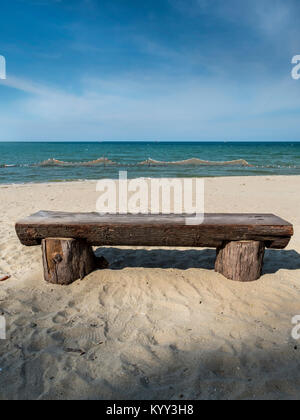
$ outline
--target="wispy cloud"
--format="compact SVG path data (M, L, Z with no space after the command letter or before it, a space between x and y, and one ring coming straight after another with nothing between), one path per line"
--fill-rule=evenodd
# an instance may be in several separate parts
M300 6L298 1L294 0L253 0L249 1L231 0L227 1L219 0L169 0L171 4L179 11L186 14L190 17L199 18L199 15L205 16L209 15L217 18L219 23L222 21L231 23L251 30L261 35L261 42L265 42L263 38L267 37L269 42L278 44L278 40L293 42L298 41L299 37L295 39L296 34L300 35L299 18Z
M256 87L256 91L247 86L241 91L238 85L233 82L225 86L220 79L216 80L212 78L169 82L166 86L166 81L161 79L145 80L145 76L137 74L126 79L92 79L86 78L81 81L81 94L71 94L63 90L10 76L7 82L8 86L26 92L27 96L14 102L16 114L14 137L21 133L35 140L47 138L72 140L97 139L212 139L250 139L255 129L260 130L264 138L273 139L285 135L295 139L299 108L298 94L293 87L294 82L288 78L279 81L275 86L273 82ZM11 124L11 118L6 120L5 112L1 117L1 123L5 125Z
M0 86L8 88L2 93L13 92L8 103L1 97L0 106L1 140L40 139L90 140L103 139L164 139L169 140L190 139L207 140L298 139L299 99L300 83L290 77L292 55L299 53L296 42L300 37L300 27L296 24L300 12L299 5L293 0L255 0L251 1L229 0L166 0L163 4L170 6L158 20L156 11L146 22L144 18L152 13L144 4L137 16L116 0L107 13L109 24L97 1L79 0L72 3L73 19L65 19L52 35L63 34L43 53L43 43L32 49L27 69L36 69L36 76L23 76L24 66L15 66ZM81 19L78 10L90 11L88 20ZM129 15L120 22L118 5ZM55 11L62 9L72 2L62 2ZM17 49L14 54L21 59ZM54 0L46 2L53 5Z

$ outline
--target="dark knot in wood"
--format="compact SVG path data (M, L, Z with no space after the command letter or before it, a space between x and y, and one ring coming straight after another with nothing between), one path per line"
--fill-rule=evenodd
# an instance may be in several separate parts
M53 262L57 264L61 263L63 260L62 256L60 254L56 254L53 258Z

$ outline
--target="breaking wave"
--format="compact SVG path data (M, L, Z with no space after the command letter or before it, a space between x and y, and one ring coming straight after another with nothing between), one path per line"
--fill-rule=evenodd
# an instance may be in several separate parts
M19 167L29 166L34 167L82 167L105 166L111 165L120 166L126 166L130 167L135 166L174 166L178 165L180 166L184 165L197 166L234 166L253 167L253 165L249 163L245 160L241 159L229 161L210 161L202 160L197 158L193 158L184 160L174 161L161 161L155 160L150 158L144 161L135 163L118 163L109 159L105 157L102 157L95 160L89 161L72 162L68 162L60 160L53 158L34 164L25 164L27 165L17 164L19 165L14 164L10 165L6 164L0 164L0 168Z
M242 159L235 160L231 161L210 161L202 160L197 158L193 158L185 160L175 161L161 161L155 160L150 158L144 161L133 164L124 164L115 162L105 157L102 157L92 161L82 162L68 162L62 161L55 159L49 159L38 164L37 166L44 167L86 167L102 165L135 166L148 166L187 165L220 166L227 166L234 165L239 166L252 167L253 165L249 164L246 160Z
M159 161L149 158L149 159L140 163L139 165L157 166L174 165L192 165L215 166L230 166L235 165L249 167L253 167L253 165L249 164L246 160L242 159L235 160L229 161L210 161L202 160L197 158L193 158L185 160L177 161L173 161L169 162L165 161Z
M91 161L85 162L68 162L62 161L55 159L49 159L38 164L35 166L46 167L76 167L74 166L86 167L102 165L115 165L116 163L104 157Z
M90 167L105 166L129 167L148 166L150 167L177 166L232 166L247 167L261 169L276 169L281 168L300 169L299 165L284 164L278 165L255 165L251 164L244 159L240 159L228 161L212 161L202 160L198 158L192 158L184 160L172 161L160 161L149 158L144 161L133 163L125 163L113 161L105 157L102 157L97 159L89 161L69 162L64 161L53 158L38 163L26 164L0 164L0 169L4 168L27 167L40 167L44 168L51 167Z

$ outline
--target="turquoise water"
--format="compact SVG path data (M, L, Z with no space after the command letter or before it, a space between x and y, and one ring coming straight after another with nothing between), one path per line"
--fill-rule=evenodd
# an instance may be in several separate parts
M145 177L195 177L258 175L287 175L300 174L300 142L286 142L276 143L264 142L256 143L220 142L216 143L208 142L142 142L138 142L60 143L13 143L0 143L0 183L25 183L29 182L66 181L88 179L117 178L120 170L127 170L128 178ZM184 164L173 164L141 165L141 163L149 158L166 162L176 162L192 158L196 158L206 161L216 161L221 162L242 159L248 162L250 166L220 164L222 165ZM87 163L103 157L113 162L97 162ZM56 159L65 163L56 162L42 163L50 159Z

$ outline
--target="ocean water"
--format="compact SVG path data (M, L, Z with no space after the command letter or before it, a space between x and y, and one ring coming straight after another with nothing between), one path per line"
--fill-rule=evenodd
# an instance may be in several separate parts
M300 174L300 142L203 142L95 142L91 143L65 142L16 143L2 142L0 146L0 183L4 184L15 183L56 182L76 180L112 178L117 178L120 170L127 171L128 178L147 177L205 177L259 175L289 175ZM230 161L243 160L238 162Z

